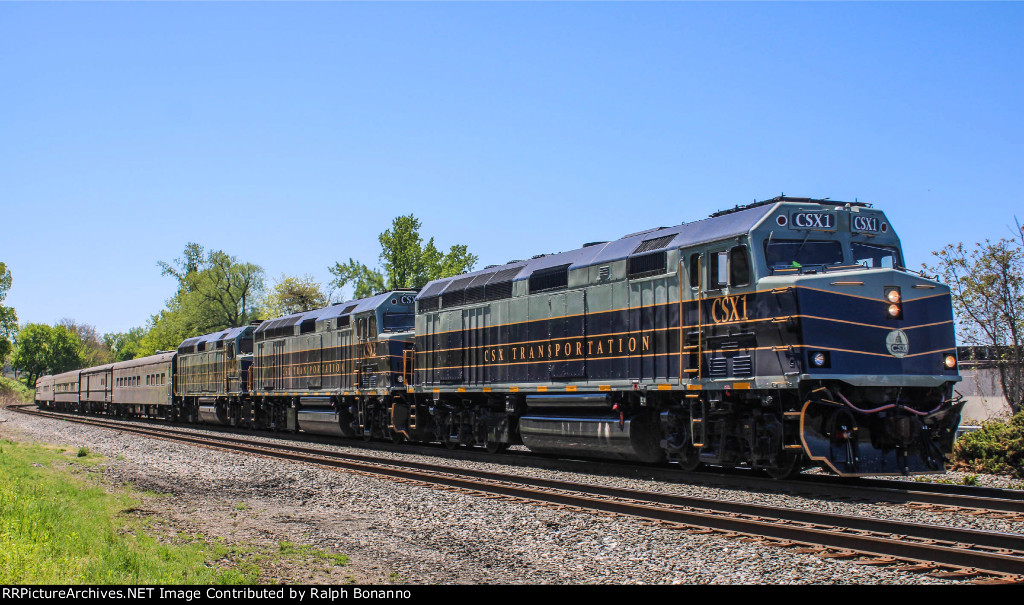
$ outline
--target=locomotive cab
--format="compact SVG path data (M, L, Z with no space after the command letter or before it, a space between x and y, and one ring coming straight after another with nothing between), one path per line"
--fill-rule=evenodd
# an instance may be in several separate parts
M753 391L778 390L778 397L762 396L784 402L770 420L783 428L778 438L784 450L798 451L815 464L842 475L943 472L944 452L950 451L962 404L954 397L953 386L958 379L952 311L948 287L905 270L899 240L882 212L863 205L832 205L802 200L778 205L744 238L710 247L698 297L704 300L707 315L702 322L700 380L715 382L750 376ZM750 268L742 254L748 242L756 280L746 280ZM695 260L691 264L691 286L694 280Z

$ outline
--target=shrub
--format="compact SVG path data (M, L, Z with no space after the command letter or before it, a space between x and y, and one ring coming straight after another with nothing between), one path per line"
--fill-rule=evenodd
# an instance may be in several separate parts
M1024 479L1024 411L1006 420L991 420L983 423L981 429L963 435L954 443L952 459L956 470L997 474L1005 474Z

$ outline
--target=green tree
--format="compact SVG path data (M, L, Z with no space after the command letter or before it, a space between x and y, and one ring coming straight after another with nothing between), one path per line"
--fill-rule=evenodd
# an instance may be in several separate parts
M182 257L175 259L173 264L163 261L157 261L161 269L161 275L170 275L179 281L179 290L186 290L190 291L194 289L193 277L202 269L205 262L204 248L197 243L189 242L185 247Z
M38 377L47 374L56 374L82 367L79 355L80 341L77 336L61 325L55 326L29 323L22 327L16 336L14 353L12 357L12 364L16 370L25 373L26 385L33 387Z
M328 296L323 291L320 283L311 276L297 277L282 275L280 280L274 286L264 303L262 314L263 318L275 317L322 308L328 305Z
M103 342L111 351L115 362L127 361L136 357L140 349L141 340L145 334L145 330L142 327L133 328L125 333L107 333L103 335Z
M8 307L0 304L0 367L2 367L13 348L13 340L18 330L17 316L13 307ZM0 262L0 303L2 303L6 297L8 292L12 285L12 276L10 271L3 262Z
M78 349L79 367L93 367L107 364L112 362L114 357L112 352L92 325L79 323L72 319L64 318L59 324L73 334L78 341Z
M380 234L378 239L382 249L379 258L383 270L372 269L350 257L348 264L335 263L329 270L336 277L330 284L340 289L350 284L355 288L354 298L361 298L380 291L402 288L421 288L430 281L471 271L478 260L476 256L469 253L466 245L453 245L446 254L439 251L431 237L425 244L420 234L421 222L413 214L394 218L391 228Z
M178 291L167 302L167 307L149 319L147 332L140 340L137 354L141 356L153 354L156 350L170 350L175 348L186 338L231 327L246 325L258 316L258 303L264 291L264 270L258 265L240 262L234 257L221 250L206 251L198 244L188 243L182 257L171 263L159 261L163 275L170 275L178 281Z
M375 269L371 269L350 257L348 264L335 263L334 267L330 267L329 271L336 276L331 283L332 287L340 289L351 283L354 289L353 298L358 299L368 297L385 289L385 279L382 273Z
M933 253L938 259L938 266L934 268L924 266L925 271L935 273L950 286L961 344L990 347L996 356L995 364L1003 393L1014 414L1024 409L1024 227L1017 221L1014 236L994 242L987 240L970 248L961 243L948 245L941 250Z

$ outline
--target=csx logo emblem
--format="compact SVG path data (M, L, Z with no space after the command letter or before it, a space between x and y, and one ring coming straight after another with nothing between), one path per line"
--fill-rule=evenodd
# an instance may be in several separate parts
M716 323L723 323L747 320L747 295L738 295L736 296L727 296L713 299L710 312L712 320Z
M873 217L868 217L858 216L853 218L853 229L857 231L867 231L874 232L878 231L878 219Z
M414 300L414 296L408 295L404 295L400 297L400 300L402 304L413 304Z
M835 218L833 214L829 213L794 213L792 216L793 225L798 228L823 229L833 229L835 224Z

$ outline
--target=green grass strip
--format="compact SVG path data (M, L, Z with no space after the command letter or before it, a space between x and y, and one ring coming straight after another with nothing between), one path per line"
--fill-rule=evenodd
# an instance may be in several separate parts
M225 567L222 557L232 555L221 546L213 546L200 539L180 539L161 542L151 534L152 521L129 513L140 506L140 500L128 492L109 494L86 470L100 458L83 450L58 451L47 447L3 441L0 445L0 584L182 584L255 583L259 572L251 565ZM209 562L220 559L217 566Z

